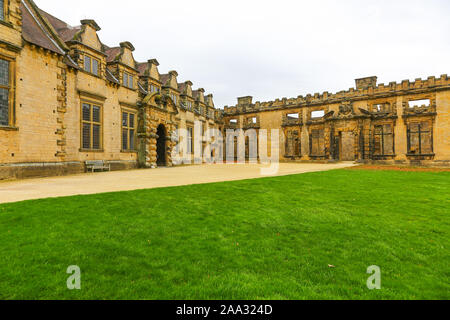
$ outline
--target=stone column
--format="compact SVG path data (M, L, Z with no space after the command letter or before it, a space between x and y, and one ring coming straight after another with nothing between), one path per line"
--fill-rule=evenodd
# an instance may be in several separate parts
M404 97L401 96L397 97L396 106L392 107L396 107L398 118L395 123L396 123L394 131L395 137L395 152L396 154L395 161L403 162L407 162L407 129L403 117L403 101Z

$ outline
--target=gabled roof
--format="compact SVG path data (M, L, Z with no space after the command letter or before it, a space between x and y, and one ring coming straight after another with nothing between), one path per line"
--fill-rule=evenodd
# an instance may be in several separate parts
M39 8L39 13L49 22L64 42L66 42L74 39L75 35L80 31L81 31L81 26L72 27L72 26L48 13L40 9Z
M22 33L24 40L30 43L59 54L65 55L64 49L59 46L57 39L53 38L49 31L46 29L45 22L40 19L26 3L22 1L20 6L22 13L22 27L23 33Z
M140 76L144 76L148 66L148 63L144 62L146 63L137 63L136 66Z
M112 48L106 47L105 52L107 56L107 62L111 62L115 61L117 57L121 52L121 48L119 47L114 47Z
M163 85L167 85L166 84L170 79L171 75L169 74L161 74L160 76L160 80Z
M178 83L178 89L182 94L185 93L185 92L187 88L187 87L186 83Z

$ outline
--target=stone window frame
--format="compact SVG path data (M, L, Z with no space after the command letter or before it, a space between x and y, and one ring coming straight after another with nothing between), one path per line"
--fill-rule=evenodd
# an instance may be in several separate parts
M251 116L247 118L247 124L256 125L258 122L258 116Z
M321 106L308 107L306 110L307 120L307 124L311 125L314 124L323 123L325 120L325 116L329 113L330 107L330 105L319 105ZM312 117L312 113L318 111L324 111L324 115L323 117L315 118Z
M376 122L373 124L371 142L373 150L371 153L373 158L378 158L382 159L389 158L393 158L396 156L395 135L395 128L396 124L395 121L385 121L381 122ZM381 145L382 149L380 154L375 154L374 151L375 145L376 127L380 127L381 126L382 128L381 139ZM390 154L385 153L384 143L385 139L384 141L385 136L390 136L388 135L392 135L392 153ZM386 125L390 125L391 127L391 133L389 134L385 133L385 129L384 131Z
M129 72L125 71L123 71L122 74L122 85L126 88L133 90L135 90L135 76ZM131 87L130 84L130 79L131 81ZM126 78L126 83L125 81Z
M101 71L101 60L89 54L83 53L83 66L82 70L88 73L97 77L100 77ZM90 63L89 70L86 69L86 58L88 58L90 59ZM97 63L97 73L94 73L93 70L94 61L98 62Z
M326 143L325 139L326 133L325 126L319 126L315 127L311 127L309 130L309 156L313 158L324 158L325 160L326 154ZM323 141L323 153L321 154L313 154L312 149L313 151L313 138L314 140L313 133L315 131L322 131L323 135L322 139ZM319 138L319 143L320 141L320 135Z
M129 108L126 108L122 107L121 110L121 146L121 152L137 153L137 131L138 113L137 111ZM124 145L123 136L124 130L127 130L127 148L124 149ZM134 145L132 147L131 144L131 140L130 131L132 130L134 131L133 138ZM127 124L125 127L124 123L124 120L123 115L127 113ZM130 116L133 115L134 119L133 126L130 126Z
M193 155L194 153L194 127L189 125L187 125L186 128L187 137L186 138L186 153L189 155Z
M421 94L414 94L404 97L403 102L403 113L404 115L420 113L422 114L425 113L431 113L436 112L436 106L437 102L436 93L425 93ZM421 100L430 100L430 105L424 107L422 106L415 106L411 107L410 104L411 101L419 101Z
M170 92L170 98L171 98L173 103L176 105L177 105L178 101L178 96L174 93Z
M301 158L302 156L302 143L301 139L302 135L302 131L301 127L294 127L290 126L292 127L288 127L284 130L285 138L285 158ZM297 132L297 142L295 146L296 150L298 146L298 153L290 154L287 153L287 151L289 143L289 133L291 132Z
M3 85L0 85L0 88L8 90L8 125L0 125L0 129L7 130L16 130L15 125L16 118L15 118L16 82L16 59L10 56L5 56L7 55L0 54L0 59L9 62L9 82L7 86Z
M393 105L391 102L387 101L383 102L374 102L370 104L370 108L369 111L373 113L385 114L392 113ZM377 106L383 106L383 110L378 110Z
M431 157L435 156L434 149L434 120L425 118L418 118L407 121L406 125L407 135L407 157ZM419 123L419 132L417 132L419 135L419 153L411 153L411 125L414 123ZM421 133L428 133L430 136L431 149L432 153L422 153L421 147L422 137ZM425 122L427 122L429 126L429 131L421 132L420 129L420 125Z
M228 119L227 123L229 127L236 128L238 128L240 124L240 121L239 117L234 117L229 119Z
M103 114L104 110L104 104L97 101L85 99L81 99L80 102L80 152L104 152L103 146L104 142L104 116ZM83 119L83 105L90 105L91 107L95 106L100 108L100 122L93 121L93 108L91 108L91 120L89 121ZM83 142L83 130L84 124L91 124L90 131L90 147L85 149ZM93 148L93 128L92 130L93 125L100 125L99 144L99 148Z
M155 83L150 83L150 93L158 93L160 92L160 88L159 86L154 84Z

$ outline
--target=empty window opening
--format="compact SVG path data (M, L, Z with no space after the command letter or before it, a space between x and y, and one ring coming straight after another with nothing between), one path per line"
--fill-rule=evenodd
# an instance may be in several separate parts
M325 116L325 111L323 110L319 110L321 111L315 111L311 112L311 118L321 118Z
M417 106L418 107L426 106L430 106L431 104L430 99L424 99L420 100L412 100L408 102L409 104L409 108L413 108Z
M414 155L427 155L433 153L433 141L432 126L430 121L425 121L419 122L410 123L407 128L408 148L408 153Z

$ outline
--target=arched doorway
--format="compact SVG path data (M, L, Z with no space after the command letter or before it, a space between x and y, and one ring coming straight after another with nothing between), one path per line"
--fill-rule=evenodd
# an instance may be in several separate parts
M157 136L158 134L157 143L157 165L160 166L165 166L167 165L166 158L166 129L164 125L160 124L157 129Z

